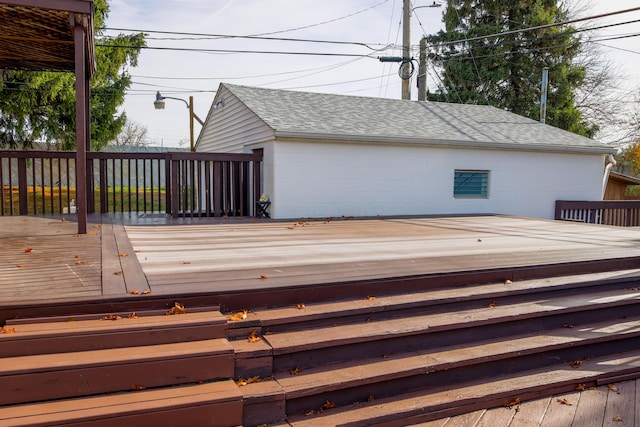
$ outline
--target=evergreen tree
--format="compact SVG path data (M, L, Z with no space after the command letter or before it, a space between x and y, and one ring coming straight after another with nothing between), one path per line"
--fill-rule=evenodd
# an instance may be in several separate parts
M70 150L75 148L75 76L71 73L0 70L0 147L19 148L29 148L36 142L41 142L59 149ZM91 81L91 132L92 148L97 151L116 138L126 122L125 113L118 113L117 109L124 101L125 92L132 82L126 68L136 65L140 50L145 44L143 34L125 35L121 34L115 37L106 36L103 29L109 13L108 0L94 0L94 30L96 42L96 52L97 70Z
M428 100L469 103L488 104L537 120L539 119L541 78L543 68L549 68L549 79L546 123L579 134L592 137L597 130L597 126L587 123L575 103L575 91L585 82L586 68L578 65L576 61L581 51L580 39L575 30L567 26L546 28L523 32L519 30L567 20L568 11L555 0L449 0L444 14L445 30L427 40L436 49L435 58L442 60L443 76L437 92L428 94ZM491 35L506 33L498 36Z

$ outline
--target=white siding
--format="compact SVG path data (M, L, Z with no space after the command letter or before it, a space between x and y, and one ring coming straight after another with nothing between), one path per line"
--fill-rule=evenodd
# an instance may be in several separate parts
M273 167L273 174L265 179L265 186L272 200L271 213L274 218L284 218L395 215L459 214L498 213L544 218L553 218L555 199L600 200L604 155L530 152L521 151L478 150L459 148L439 148L412 146L372 145L324 142L318 143L277 141L265 151L265 172ZM453 194L454 169L490 170L489 197L485 199L454 199Z
M206 121L198 140L197 151L202 152L214 152L237 153L250 152L246 145L268 141L273 139L273 130L269 127L225 88L221 88L210 110ZM224 98L224 106L214 109L213 105Z

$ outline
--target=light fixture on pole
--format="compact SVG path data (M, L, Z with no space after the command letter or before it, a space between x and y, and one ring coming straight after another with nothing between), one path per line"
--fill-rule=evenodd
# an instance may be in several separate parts
M157 91L156 96L154 103L154 108L158 110L165 108L165 99L169 99L178 100L184 102L189 110L190 128L190 151L195 151L194 134L194 117L200 124L200 125L204 126L204 122L197 116L193 110L193 96L190 96L188 102L184 99L180 98L165 96L161 95L159 91Z

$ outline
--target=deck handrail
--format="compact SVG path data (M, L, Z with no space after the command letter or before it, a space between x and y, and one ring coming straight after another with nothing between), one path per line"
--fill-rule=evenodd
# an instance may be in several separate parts
M589 223L628 227L640 226L640 200L602 201L581 201L557 200L555 206L555 219L560 220L575 221Z
M255 216L255 202L261 195L261 154L180 152L87 152L87 206L89 212L164 212L174 216ZM75 156L74 152L0 150L0 215L18 215L64 213L73 210L72 200L76 198Z

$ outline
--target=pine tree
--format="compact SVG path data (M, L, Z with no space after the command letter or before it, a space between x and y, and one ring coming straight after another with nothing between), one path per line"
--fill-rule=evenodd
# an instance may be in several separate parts
M549 70L548 101L546 123L579 134L592 137L597 130L597 126L587 123L575 103L575 90L585 82L586 69L578 65L576 60L581 52L580 38L572 27L551 27L523 32L518 30L567 20L568 11L555 0L449 0L444 14L445 30L428 38L428 43L435 48L436 64L442 63L442 78L437 91L428 95L428 100L468 103L487 104L538 120L540 108L539 103L542 71L546 66Z
M29 148L37 141L59 149L68 150L75 148L75 76L71 73L0 70L0 147L19 148ZM145 44L143 34L125 35L121 34L115 37L106 36L103 29L109 13L108 0L94 0L94 30L96 41L96 52L97 70L91 81L91 131L92 149L98 150L116 138L126 122L126 115L117 111L124 101L125 92L132 82L126 68L136 65L140 50Z

